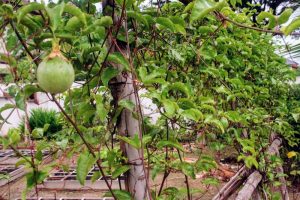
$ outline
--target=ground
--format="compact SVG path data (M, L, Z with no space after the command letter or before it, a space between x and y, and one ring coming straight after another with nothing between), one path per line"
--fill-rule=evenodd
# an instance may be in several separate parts
M240 164L236 163L229 162L225 164L219 163L218 170L212 171L208 173L200 173L196 175L196 179L189 179L189 185L191 190L196 189L203 192L192 194L192 200L210 200L219 190L234 174L240 166ZM80 191L72 190L73 191L59 189L55 190L43 189L38 189L38 197L57 199L64 197L73 198L80 198L87 197L92 198L103 197L106 191L86 190L78 190ZM26 178L22 177L0 188L0 198L7 200L14 200L22 197L22 193L26 187ZM186 186L185 182L185 178L183 174L178 172L172 172L165 181L164 188L168 187L185 188ZM219 180L219 185L215 186L211 186L207 187L202 183L203 179L210 176L213 176ZM150 186L153 190L158 191L163 177L163 173L158 174L154 181L150 180ZM300 186L291 186L290 190L290 194L291 200L300 200ZM185 162L194 162L198 159L194 152L185 155ZM36 197L36 191L33 189L27 193L27 198ZM228 157L232 156L232 150L227 150L222 153L222 157ZM68 161L72 164L76 164L76 157ZM230 198L234 199L235 195ZM204 153L209 154L209 151ZM180 199L187 199L184 197ZM178 193L178 198L180 195Z

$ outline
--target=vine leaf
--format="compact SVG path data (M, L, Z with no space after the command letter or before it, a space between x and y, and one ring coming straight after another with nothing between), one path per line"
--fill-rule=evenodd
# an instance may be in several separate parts
M277 19L277 21L279 25L282 24L286 23L293 12L293 9L289 8L287 9L285 9Z
M102 18L96 20L94 24L94 25L108 27L112 25L113 23L113 21L111 17L109 16L105 16L101 17Z
M85 184L85 180L88 173L91 168L96 161L96 159L88 152L85 152L81 153L78 159L77 164L76 173L77 171L77 178L81 185L83 185Z
M158 24L163 26L164 27L168 29L172 32L175 32L175 26L173 22L168 18L164 17L159 17L156 19L156 23L158 23Z
M131 200L132 198L130 193L126 191L122 190L114 190L116 189L112 190L113 193L117 198L118 199ZM106 197L110 197L112 196L111 192L107 192L104 196Z
M133 147L137 149L141 148L141 144L138 134L135 134L134 137L130 138L125 136L116 136L118 140L119 139L127 143Z
M92 183L93 183L100 178L101 175L99 171L98 171L94 172L94 173L91 179Z
M107 87L109 82L111 79L119 74L119 70L116 69L112 67L109 67L105 69L101 75L101 79L103 83L103 85Z
M57 28L58 28L61 23L61 16L64 10L65 3L64 5L64 3L60 3L62 4L59 4L52 8L47 7L45 8L48 16L49 16L51 28L52 31L55 32Z
M132 101L124 99L120 100L122 101L119 101L118 105L129 110L133 112L135 107L135 105Z
M17 23L21 23L20 22L24 17L27 14L33 11L40 10L46 9L45 8L44 4L36 3L37 2L33 2L31 3L21 7L18 11L17 14Z
M31 96L33 94L37 92L41 92L42 90L39 88L33 85L26 85L24 88L24 94L25 98L27 98Z
M119 64L120 64L127 70L129 70L130 69L128 60L120 53L118 52L113 52L115 53L110 53L107 58L107 61L113 62Z
M268 19L268 25L267 23L266 28L272 29L273 28L276 26L276 19L274 15L272 13L263 11L263 12L260 13L257 17L257 22L260 23L264 21L262 20Z
M178 107L177 103L172 101L168 99L166 99L162 101L162 102L164 106L164 110L165 108L166 113L169 117L173 116L178 109Z
M196 178L194 166L192 164L185 162L184 162L180 164L182 169L182 172L186 175L194 179Z
M121 175L122 174L126 172L130 169L130 166L128 165L123 165L125 166L117 167L112 173L112 178L115 179Z
M183 152L184 152L184 150L182 146L178 142L170 141L162 140L157 143L157 148L162 149L162 148L167 146L168 147L172 147L177 149Z
M191 23L197 20L201 20L204 16L211 12L224 7L226 5L226 1L225 0L219 1L221 2L216 2L212 0L196 0L193 7L190 18L190 21Z
M203 115L199 110L194 108L189 108L191 109L185 110L180 114L183 116L189 119L193 120L197 122L201 119L203 119Z
M141 24L147 27L148 29L149 27L149 25L147 19L141 14L135 11L127 11L127 16L128 18L132 18L136 20Z
M281 28L281 31L286 35L288 35L296 29L300 27L300 17L299 17L295 19L290 23L290 24Z
M86 21L85 14L77 7L70 3L66 4L63 7L63 12L65 12L77 17L83 24L85 27L87 23Z

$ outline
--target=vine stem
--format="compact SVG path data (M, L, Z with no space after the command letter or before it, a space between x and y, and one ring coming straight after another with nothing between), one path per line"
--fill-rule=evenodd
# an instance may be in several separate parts
M185 178L185 180L187 191L188 200L192 200L190 192L190 188L188 178L188 176L184 174ZM182 157L179 150L180 149L176 149L181 163L183 163ZM171 123L173 131L174 129L174 124L172 123Z
M165 181L169 175L170 174L170 170L169 172L168 169L167 164L165 164L164 176L159 190L158 195L159 197L161 193L164 185ZM165 124L166 122L167 140L168 142L169 138L169 130L168 121L166 118L165 122L166 120ZM165 157L166 163L169 159L168 152L168 148L166 145L166 149L165 147L166 151Z
M38 61L35 59L33 55L28 48L26 42L25 42L20 34L17 29L15 25L12 21L9 21L9 22L13 29L18 39L21 43L27 53L31 58L36 65L38 65Z
M259 27L250 26L243 24L237 22L229 18L218 12L215 12L215 14L222 20L220 21L225 21L223 20L230 22L235 25L240 27L254 30L261 32L272 33L278 35L286 35L281 31L276 31L265 29L257 28ZM289 35L299 36L300 34L300 33L292 33Z
M96 155L93 150L93 147L88 143L84 137L83 133L81 131L77 125L66 112L64 109L57 100L54 95L51 94L51 96L53 100L63 114L66 118L72 125L75 129L78 134L87 148L94 158L97 158L96 163L101 173L108 188L114 198L114 199L118 199L117 198L114 193L111 187L111 186L108 181L106 176L105 175L103 168L102 169L100 161L96 156Z

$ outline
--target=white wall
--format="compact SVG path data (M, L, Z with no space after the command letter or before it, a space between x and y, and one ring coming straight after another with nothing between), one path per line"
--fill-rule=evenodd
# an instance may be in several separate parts
M6 135L9 129L13 127L18 127L24 115L24 111L23 111L19 109L9 109L4 111L0 114L5 120L7 117L7 122L3 124L3 125L0 130L0 135ZM58 108L54 102L50 101L46 95L47 94L42 93L38 93L37 95L39 103L40 104L37 104L31 101L27 102L27 110L29 114L31 109L41 107L39 108L52 109L58 111ZM8 98L0 97L0 108L4 106L6 104L15 104L14 100L12 98ZM63 102L59 102L62 104L63 106Z

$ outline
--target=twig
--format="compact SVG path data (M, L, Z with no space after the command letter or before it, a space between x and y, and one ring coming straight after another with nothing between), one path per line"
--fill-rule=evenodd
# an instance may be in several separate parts
M224 20L230 22L235 25L240 27L254 30L262 32L270 33L278 35L286 35L281 31L277 31L266 29L262 29L257 27L251 26L250 26L243 24L237 22L231 19L230 19L222 14L218 12L215 12L218 17L223 21ZM289 35L299 36L300 34L300 33L292 33Z
M21 43L25 50L31 58L36 65L38 65L38 63L36 59L35 59L33 55L28 48L26 43L21 36L16 27L13 21L9 21L9 22L13 29L18 39Z
M78 134L87 148L94 158L97 158L95 152L94 154L93 148L85 139L83 134L77 125L70 117L62 107L55 97L54 95L51 95L53 100L60 110L75 129ZM118 199L117 198L114 193L112 189L110 184L109 183L102 167L99 159L97 159L96 163L101 173L108 188L114 198L114 199Z

